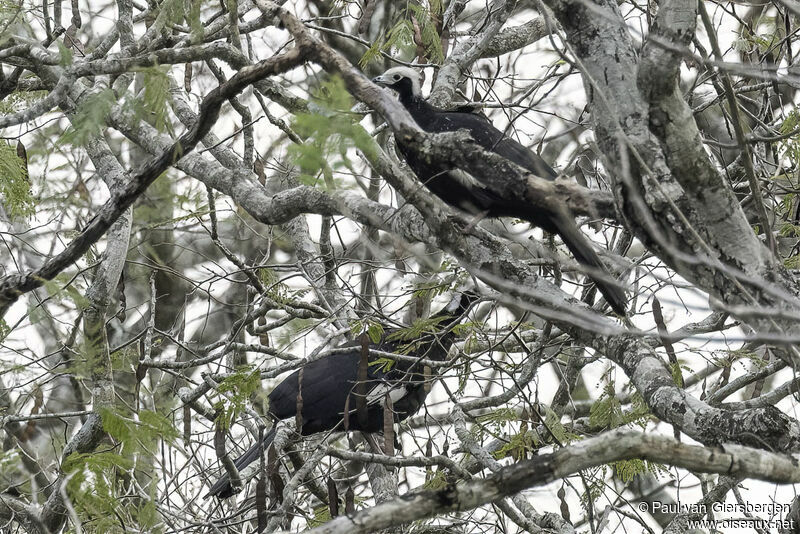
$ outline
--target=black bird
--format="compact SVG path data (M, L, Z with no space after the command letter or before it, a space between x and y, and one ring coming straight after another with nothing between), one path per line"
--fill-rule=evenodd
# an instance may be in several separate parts
M525 220L548 232L558 234L578 261L589 268L588 272L615 312L624 316L628 305L625 291L607 280L612 278L595 250L579 229L565 206L555 206L547 210L537 210L523 200L516 198L504 198L462 171L432 166L417 155L413 149L398 138L398 148L409 165L428 189L447 203L471 214L495 217L512 217ZM394 67L372 81L396 91L401 102L422 130L432 133L453 132L465 128L479 145L515 163L539 177L552 180L557 176L554 170L540 157L496 128L485 118L459 108L453 111L440 110L422 99L418 73L411 68Z
M362 341L358 340L343 344L339 348L344 350L311 362L289 376L274 388L269 395L269 415L276 421L297 417L298 393L302 393L301 423L300 434L307 435L334 430L355 430L367 432L378 432L384 429L385 397L391 398L395 422L401 421L413 414L421 407L427 395L424 366L407 360L376 362L370 357L365 381L359 383L358 376L362 351ZM454 340L454 334L450 328L479 296L468 291L455 296L449 304L428 320L437 333L427 333L414 340L394 339L391 335L397 329L386 329L379 343L369 343L369 349L397 354L403 346L413 344L413 356L430 360L443 361ZM275 426L263 438L233 462L239 471L258 459L262 448L268 448L275 436ZM226 498L234 494L226 473L211 488L207 496ZM360 403L358 398L366 398L366 403ZM364 406L359 414L359 404Z

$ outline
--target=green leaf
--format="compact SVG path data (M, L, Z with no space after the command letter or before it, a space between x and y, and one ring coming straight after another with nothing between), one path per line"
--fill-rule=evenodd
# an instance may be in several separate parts
M59 142L83 146L92 138L99 135L105 126L106 118L117 101L116 94L110 89L105 89L87 97L78 107L72 118L72 124L69 130L63 134Z
M153 446L161 440L171 442L178 437L178 433L171 421L162 415L148 410L143 410L138 413L138 421L114 408L101 408L99 412L103 423L103 429L115 440L125 445L125 450L141 452L154 452Z
M779 127L780 133L785 134L789 134L800 126L800 112L797 107L796 107L787 114L786 118Z
M111 452L97 452L84 454L74 453L66 458L62 467L67 479L67 493L79 518L90 523L94 532L103 532L108 533L121 532L117 518L124 514L123 501L118 497L116 486L121 477L121 472L126 473L130 472L134 465L132 460L113 451Z
M501 408L490 412L476 416L477 423L496 425L518 420L518 418L514 410L510 408Z
M141 74L144 87L142 98L125 103L133 112L136 118L147 122L152 125L160 132L171 132L171 125L169 118L170 86L167 67L155 66L136 70Z
M154 411L147 410L143 410L138 413L139 418L138 429L140 431L144 430L150 435L157 436L166 441L171 442L179 437L179 433L170 419Z
M519 458L524 457L525 453L534 451L534 445L532 435L528 432L520 432L510 436L509 440L499 449L494 454L495 459L502 459L510 456L514 458Z
M633 459L629 460L614 462L610 464L619 478L625 483L629 482L636 476L645 472L646 471L645 462L639 459Z
M408 342L398 347L398 352L402 354L409 354L422 344L430 341L430 336L436 334L439 330L438 326L441 322L446 321L449 317L442 316L417 319L411 325L397 330L389 334L386 338L387 341L395 341Z
M23 19L23 5L21 1L17 2L10 0L0 0L0 44L4 44L14 35L15 23Z
M243 411L249 398L260 386L260 373L258 369L250 366L243 366L222 381L217 388L217 393L221 399L214 405L220 412L216 422L224 428L229 428L236 416Z
M787 222L783 223L779 232L779 237L800 237L800 226Z
M590 411L589 422L592 427L613 429L619 427L623 422L621 405L615 394L613 382L607 383L603 393L597 401L591 406Z
M368 363L368 366L373 367L377 367L378 370L384 373L388 373L392 368L395 365L396 361L392 359L382 357Z
M124 443L130 441L132 433L131 426L127 420L114 410L110 408L100 408L99 411L102 421L104 431L115 440Z
M382 43L384 36L382 33L371 45L361 58L359 61L359 66L362 70L366 69L367 65L374 60L380 57L380 53L382 48Z
M403 45L409 46L413 44L414 38L414 29L411 20L407 19L398 22L396 25L387 32L386 40L382 48L385 51L389 51L391 48Z
M202 41L204 34L204 26L201 20L200 13L201 15L202 0L187 0L191 2L191 4L185 16L190 27L190 36L192 44L200 43Z
M427 489L434 490L442 489L448 485L447 475L445 471L441 469L437 469L429 479L424 483L423 487Z
M330 507L324 504L313 508L313 516L307 520L307 524L308 528L313 528L321 526L328 522L332 519L330 512Z
M376 322L372 322L369 326L367 330L367 334L370 339L372 343L376 344L380 343L384 333L384 329L382 324Z
M138 526L151 533L160 522L160 516L154 502L148 499L144 504L138 507L136 515L138 520Z
M431 16L431 12L420 5L416 4L408 4L408 9L413 12L420 27L420 31L423 45L429 58L435 63L441 63L444 59L440 36L436 30L436 22Z
M33 214L35 206L31 192L28 174L24 160L17 153L16 148L5 142L0 140L0 198L11 216L25 217Z
M340 77L334 76L322 84L314 94L312 104L308 107L315 112L298 114L293 121L293 128L305 141L302 145L295 144L289 147L289 154L293 161L301 170L303 182L316 186L320 182L315 178L322 173L325 189L333 189L336 185L333 179L332 168L351 167L348 155L348 149L356 148L363 152L369 160L376 155L375 142L358 122L360 116L350 112L353 100Z
M800 255L795 255L788 258L783 261L784 266L788 269L797 270L795 269L800 269Z
M541 405L541 409L545 410L546 414L544 423L548 430L559 444L565 445L571 441L571 436L568 435L558 415L549 407L545 405Z
M66 299L71 300L77 309L82 310L89 306L89 302L82 292L75 287L76 281L71 281L71 277L65 273L61 273L52 280L44 281L43 285L51 299L58 302L62 302Z
M168 121L169 85L169 81L166 68L154 67L144 70L144 99L143 97L144 106L143 110L148 114L148 118L152 121L153 126L160 132L166 131L169 125Z
M409 326L397 330L391 333L387 337L387 341L406 341L415 340L427 334L435 334L438 330L437 326L442 322L450 319L445 316L422 318L416 320Z
M609 464L613 469L615 473L624 483L628 483L635 477L646 472L648 472L657 477L662 474L670 474L664 465L640 459L631 459L611 463Z
M73 63L73 53L71 49L63 44L60 39L55 41L57 45L60 57L59 63L61 67L67 67Z
M0 318L0 342L4 341L11 331L11 329L3 318Z

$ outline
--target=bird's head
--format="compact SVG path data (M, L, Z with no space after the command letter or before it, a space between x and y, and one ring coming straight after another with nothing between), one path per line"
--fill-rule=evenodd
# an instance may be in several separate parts
M381 75L376 77L372 81L379 85L390 88L398 92L402 100L414 97L421 98L420 74L412 68L402 66L391 68Z
M476 291L473 285L466 288L462 288L459 293L454 294L449 303L436 314L439 316L447 316L452 318L452 320L458 320L463 313L467 311L470 307L481 299L481 297Z

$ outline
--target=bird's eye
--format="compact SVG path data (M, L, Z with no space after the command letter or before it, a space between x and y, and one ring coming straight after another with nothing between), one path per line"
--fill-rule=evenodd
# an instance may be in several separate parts
M400 75L398 74L394 74L392 77L393 80L395 81L399 81L400 79Z

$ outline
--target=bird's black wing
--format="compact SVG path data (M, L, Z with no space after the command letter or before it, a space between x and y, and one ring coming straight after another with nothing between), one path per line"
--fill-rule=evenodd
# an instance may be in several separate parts
M491 122L489 118L482 112L482 108L476 105L471 105L467 104L457 106L452 109L445 111L448 113L464 113L472 115L477 117L488 122Z
M454 111L440 113L438 118L431 126L437 131L454 131L460 129L467 129L475 140L479 144L485 149L496 153L528 170L538 176L547 179L554 179L558 174L539 156L532 151L515 140L507 136L488 121L475 114Z
M557 174L541 157L515 140L509 137L505 137L495 144L493 151L528 170L537 176L545 179L552 180L556 178Z
M367 373L366 393L368 412L368 422L359 421L356 416L358 368L361 360L361 346L359 341L345 343L337 348L346 350L306 364L302 370L295 371L273 389L269 396L270 412L276 419L287 419L296 417L297 409L301 404L302 433L306 435L336 429L344 429L343 420L346 407L348 412L348 429L373 432L382 429L383 421L382 413L384 396L388 394L397 402L406 392L403 380L408 363L376 363L374 357L370 357ZM370 345L370 349L391 352L396 352L396 344L385 342ZM298 404L298 395L303 401Z
M295 371L274 388L269 395L270 411L277 419L287 419L296 417L298 405L298 396L302 397L301 412L303 425L302 430L303 435L335 429L341 422L345 405L357 379L359 355L355 347L352 351L334 354L308 363L301 370ZM302 376L302 385L299 381Z
M563 206L542 207L535 209L527 203L516 198L504 198L485 187L457 187L443 179L436 189L430 189L447 202L456 206L468 199L469 203L483 207L483 211L492 216L511 216L526 220L549 232L557 232L579 262L591 269L590 275L595 281L598 287L616 312L624 315L627 304L627 298L623 289L603 278L612 278L592 245L580 231L572 218ZM519 165L540 177L552 180L556 177L555 171L540 157L490 124L471 114L455 112L440 112L426 122L428 131L453 131L466 128L478 144L487 150L494 152Z

